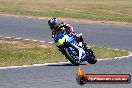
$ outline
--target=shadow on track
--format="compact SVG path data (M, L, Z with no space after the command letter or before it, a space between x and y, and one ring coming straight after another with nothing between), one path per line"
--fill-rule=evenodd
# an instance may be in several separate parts
M75 66L70 63L66 63L64 64L58 64L46 65L49 66ZM79 64L82 65L87 65L85 64Z

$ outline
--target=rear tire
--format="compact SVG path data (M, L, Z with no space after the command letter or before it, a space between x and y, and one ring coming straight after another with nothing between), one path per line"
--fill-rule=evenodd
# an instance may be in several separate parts
M96 57L94 56L89 56L88 60L86 61L91 64L95 64L97 61Z
M88 49L90 48L88 47L86 47L87 52L89 56L88 57L87 63L88 62L90 64L94 64L98 61L97 60L93 51Z

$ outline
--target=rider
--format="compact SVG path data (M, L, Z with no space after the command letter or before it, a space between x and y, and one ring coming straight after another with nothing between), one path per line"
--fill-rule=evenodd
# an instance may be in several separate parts
M72 34L73 35L77 38L85 45L86 45L86 42L85 44L81 35L77 34L74 32L73 31L73 27L68 24L67 24L63 22L59 23L56 18L51 18L48 22L48 26L49 24L51 31L52 29L52 38L54 38L55 39L57 35L61 34L62 33L64 29L66 29L68 34ZM62 53L63 53L63 47L61 46L57 46Z

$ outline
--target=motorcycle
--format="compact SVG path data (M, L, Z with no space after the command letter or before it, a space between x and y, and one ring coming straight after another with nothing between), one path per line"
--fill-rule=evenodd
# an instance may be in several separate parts
M90 47L86 47L82 42L81 43L79 39L75 37L72 33L68 34L66 30L62 30L64 31L55 38L55 42L57 46L61 46L59 45L63 46L63 51L65 52L63 52L65 56L73 65L78 66L83 62L86 61L91 64L95 64L97 61L97 60L94 53L93 49ZM81 34L80 34L81 36L83 35Z

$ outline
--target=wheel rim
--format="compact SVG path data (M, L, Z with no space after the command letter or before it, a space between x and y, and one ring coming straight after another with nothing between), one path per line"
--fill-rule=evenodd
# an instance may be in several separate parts
M78 62L79 60L78 55L76 54L78 54L75 49L74 49L71 47L69 47L68 50L69 53L71 57L72 57L75 62Z

